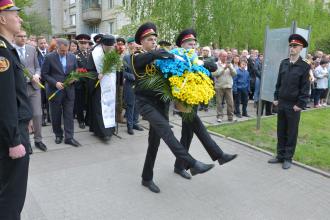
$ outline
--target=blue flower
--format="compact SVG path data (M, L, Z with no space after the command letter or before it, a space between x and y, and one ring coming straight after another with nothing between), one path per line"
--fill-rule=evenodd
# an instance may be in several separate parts
M185 71L196 73L200 72L209 76L210 72L205 68L203 66L199 66L193 62L196 58L198 58L196 53L192 50L188 50L181 48L176 48L168 52L181 57L185 60L185 62L178 59L171 59L157 60L155 61L155 65L160 71L163 75L165 79L166 78L173 76L182 76Z

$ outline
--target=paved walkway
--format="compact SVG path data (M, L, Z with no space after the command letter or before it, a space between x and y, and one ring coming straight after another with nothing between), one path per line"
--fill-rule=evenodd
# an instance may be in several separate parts
M295 166L285 172L280 165L271 165L267 164L269 156L221 138L213 137L227 153L238 153L239 157L231 163L221 166L216 163L215 168L205 174L195 176L190 180L186 180L173 173L174 157L163 142L160 147L156 163L154 180L161 189L161 194L155 194L140 185L140 177L147 146L147 130L137 133L133 136L127 135L125 125L120 125L119 134L123 139L114 137L108 145L102 143L85 130L76 129L75 138L84 145L78 149L64 144L56 145L48 125L44 131L44 140L47 144L49 149L46 153L35 151L31 158L27 198L22 215L23 220L78 220L159 219L235 219L239 220L246 219L260 220L277 219L299 220L306 219L329 219L330 213L330 179ZM192 143L191 152L197 159L210 163L210 159L195 136ZM213 109L208 113L200 113L204 122L215 123L215 113ZM176 137L180 137L180 119L172 117ZM148 127L146 122L142 121L143 126Z

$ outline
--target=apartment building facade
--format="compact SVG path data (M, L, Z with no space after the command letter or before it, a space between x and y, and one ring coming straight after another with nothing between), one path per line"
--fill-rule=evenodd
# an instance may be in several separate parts
M128 0L34 0L34 4L31 8L27 9L27 13L34 11L36 11L49 20L52 27L52 33L56 36L74 36L82 33L86 33L90 34L95 33L99 33L118 34L118 30L123 26L130 23L130 19L125 14L123 8Z

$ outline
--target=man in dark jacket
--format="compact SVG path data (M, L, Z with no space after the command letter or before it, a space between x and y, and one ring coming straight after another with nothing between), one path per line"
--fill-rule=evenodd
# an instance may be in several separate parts
M277 135L278 139L277 148L277 156L267 162L272 163L282 163L282 169L290 169L292 160L294 154L297 141L299 123L301 110L305 108L308 100L310 83L309 78L310 65L301 58L300 53L302 49L308 46L307 41L301 36L297 34L292 34L289 38L290 57L281 61L274 97L274 105L278 105Z
M0 220L19 220L21 212L23 208L26 194L29 162L29 154L26 153L30 146L28 130L28 124L32 117L32 112L27 93L27 86L23 71L23 66L19 59L18 53L11 43L14 35L19 33L22 21L18 14L19 8L16 7L11 0L0 1L0 104L0 196Z

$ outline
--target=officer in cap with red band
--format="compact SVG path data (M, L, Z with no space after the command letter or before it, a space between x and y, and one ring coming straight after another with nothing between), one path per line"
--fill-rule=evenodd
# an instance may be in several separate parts
M79 124L79 128L83 129L85 128L85 124L87 120L86 116L84 114L84 110L86 110L87 102L86 104L87 84L88 79L84 78L83 78L79 80L74 84L75 88L75 94L74 113L77 117L77 119ZM86 69L88 57L90 53L89 49L88 49L91 38L88 34L78 34L75 39L78 41L78 49L75 53L77 61L78 68L82 68Z
M277 126L277 136L278 140L277 147L277 156L267 162L272 163L282 163L282 169L290 169L295 150L297 141L298 131L301 110L305 108L308 101L310 84L309 77L310 66L300 55L301 50L308 46L308 42L299 34L291 34L288 40L289 41L290 57L281 61L279 72L274 95L274 105L278 105Z
M141 86L141 82L146 75L147 74L154 74L149 71L153 69L153 63L155 59L174 59L174 55L162 49L156 51L157 33L156 26L152 23L148 22L139 27L135 35L135 42L142 45L142 52L138 54L134 54L131 59L132 63L132 68L135 75L135 87L136 103L141 115L149 122L150 126L148 141L148 148L142 175L142 185L146 187L153 192L158 193L161 191L153 181L153 170L158 148L160 143L160 139L163 139L177 159L178 158L186 163L190 170L191 174L194 175L206 172L214 166L213 164L205 164L194 159L175 137L170 127L168 119L168 107L169 103L161 99L161 95L158 91L154 91Z
M15 49L12 45L14 35L20 33L22 20L18 14L19 8L17 8L11 0L2 0L0 3L0 104L0 196L0 220L16 220L20 219L20 214L23 208L26 194L28 174L29 158L28 150L30 145L28 130L28 124L32 117L32 112L27 93L27 84L23 72L23 66L20 62L19 57Z

